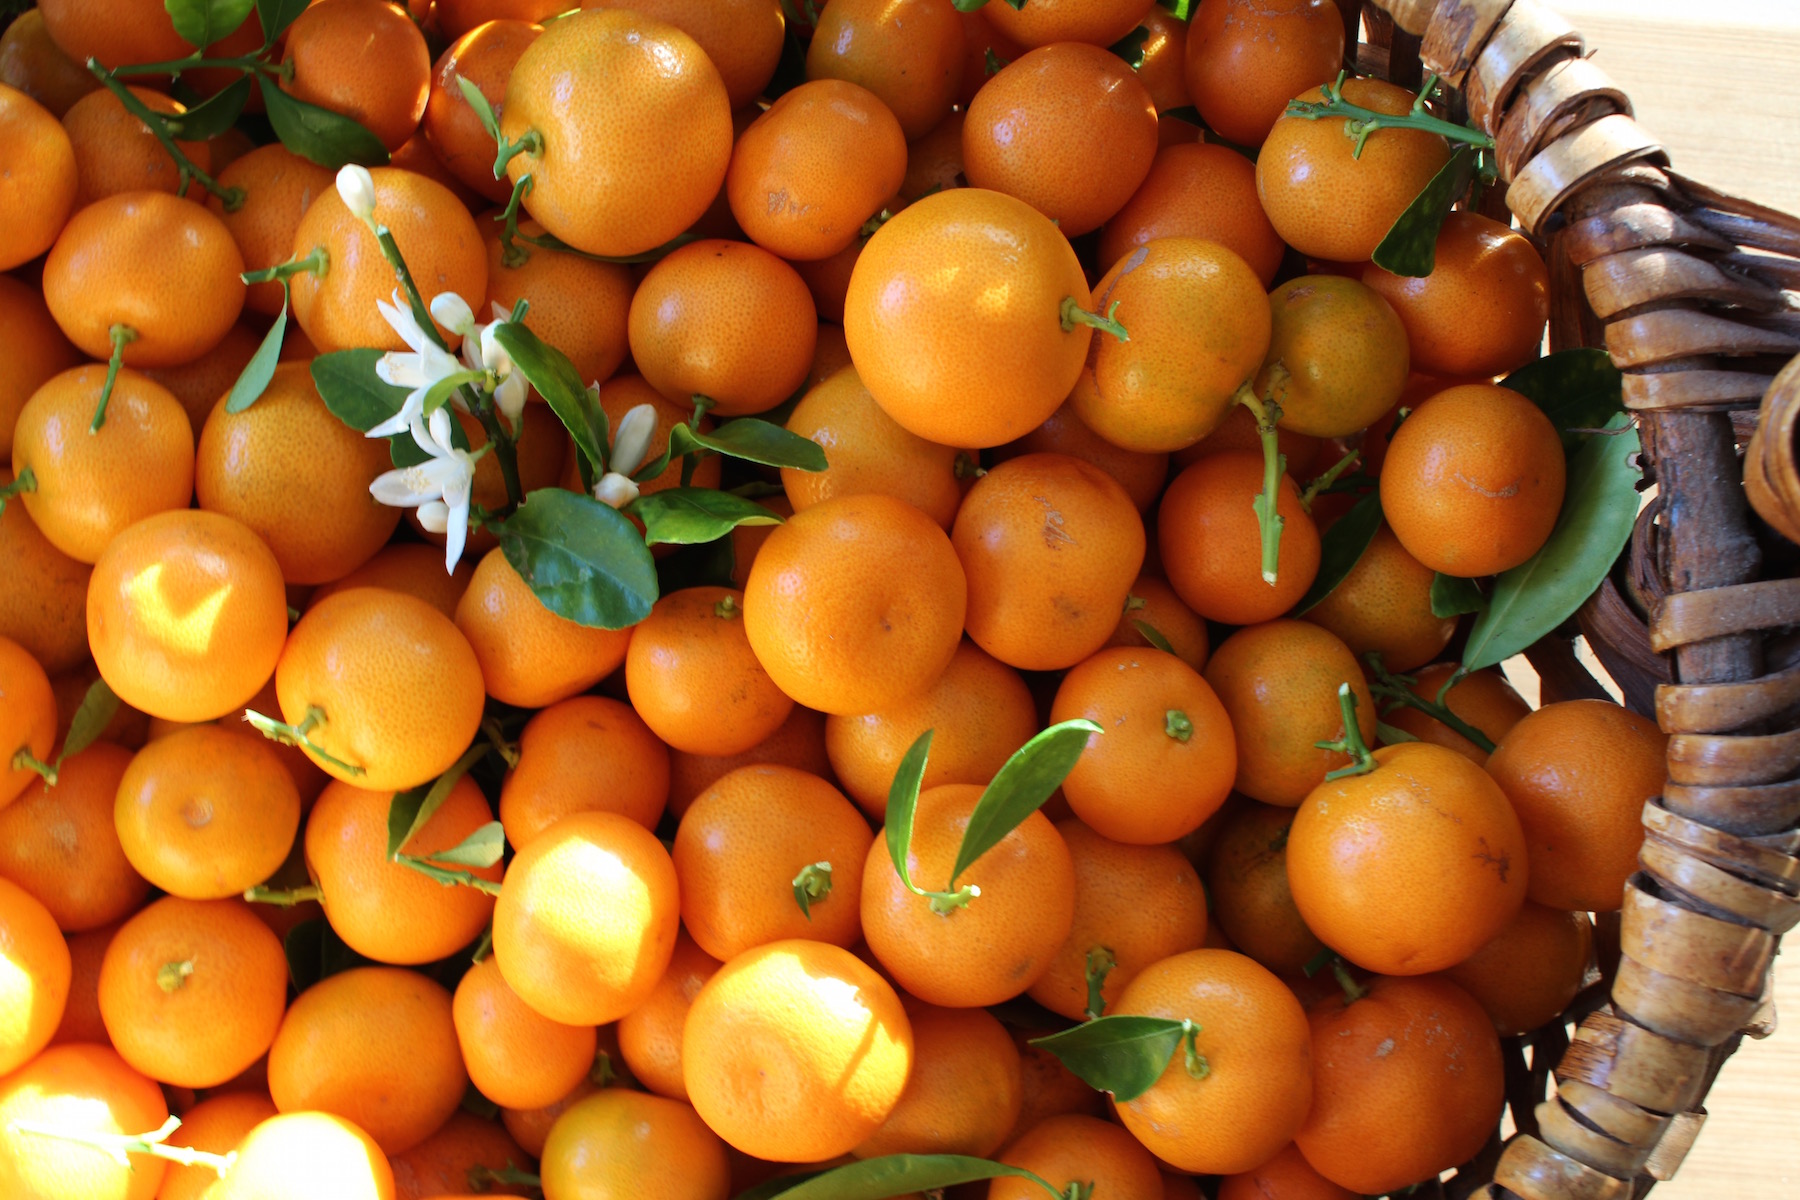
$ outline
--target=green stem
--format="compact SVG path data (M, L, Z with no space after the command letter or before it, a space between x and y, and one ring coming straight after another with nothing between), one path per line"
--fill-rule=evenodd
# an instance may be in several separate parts
M1121 342L1130 340L1127 328L1115 318L1119 302L1114 301L1103 316L1083 309L1073 296L1063 298L1059 314L1063 331L1073 331L1076 325L1085 325L1112 335Z
M1265 400L1257 397L1253 388L1246 382L1235 395L1232 402L1242 405L1250 411L1255 419L1264 459L1263 489L1253 502L1259 528L1261 547L1261 574L1265 583L1273 587L1277 581L1280 541L1285 519L1278 512L1279 483L1286 469L1285 456L1279 450L1277 423L1281 416L1280 406L1271 396Z
M11 1131L39 1135L90 1146L110 1156L122 1167L131 1168L129 1154L139 1154L159 1158L182 1165L211 1167L219 1176L224 1176L236 1161L237 1155L234 1151L223 1156L185 1147L169 1146L164 1143L182 1124L178 1117L170 1116L159 1129L146 1134L128 1135L82 1130L68 1130L16 1119L8 1125Z
M1210 1065L1205 1057L1197 1050L1197 1034L1204 1028L1193 1021L1184 1019L1182 1023L1181 1045L1183 1049L1185 1069L1191 1078L1202 1081L1210 1076Z
M436 324L388 227L372 220L370 225L386 258L395 271L398 280L407 295L414 319L429 338L441 348L448 351L448 346L439 332Z
M1361 449L1351 449L1328 470L1310 482L1301 494L1300 501L1302 508L1310 513L1312 505L1320 493L1331 487L1347 470L1361 458Z
M1334 976L1344 995L1346 1004L1352 1004L1368 995L1368 989L1357 983L1342 958L1334 956L1331 965Z
M129 64L113 68L109 74L118 77L132 77L152 75L178 75L184 71L196 69L237 69L247 73L260 71L271 74L280 74L280 67L253 56L237 58L216 58L194 57L143 64Z
M460 389L466 404L482 425L499 464L508 499L508 507L494 516L504 518L525 501L517 461L517 432L508 428L490 398L478 390L465 385Z
M240 277L245 284L254 284L287 280L296 274L309 273L322 278L328 273L330 261L327 248L321 245L316 247L308 254L261 270L243 273Z
M931 910L938 915L948 915L956 910L966 906L970 901L981 894L979 886L971 884L966 884L954 891L942 892L921 892L929 901Z
M503 760L509 770L517 768L520 759L520 747L516 741L508 741L498 720L492 716L485 716L480 725L480 730Z
M535 157L542 156L544 145L542 135L534 129L528 129L520 138L499 142L494 167L494 176L497 180L505 177L507 167L512 159L522 153Z
M89 58L86 65L101 83L118 98L127 111L140 120L170 155L178 169L180 183L177 194L185 197L190 182L197 181L211 194L219 198L228 213L239 211L245 201L245 192L239 188L225 188L188 158L169 131L163 116L152 111L110 72L102 68L95 59Z
M875 233L895 215L890 209L883 207L860 227L859 237L866 240Z
M1194 728L1191 720L1183 711L1176 709L1166 710L1164 731L1167 736L1182 743L1187 743L1192 737Z
M1356 718L1357 701L1349 683L1345 682L1339 685L1338 697L1345 734L1341 740L1315 742L1317 748L1348 754L1354 760L1351 764L1326 774L1325 781L1329 782L1345 777L1367 773L1375 768L1377 764L1372 753L1362 738Z
M56 786L58 779L58 771L55 765L46 763L36 757L27 747L21 746L10 759L11 770L30 770L39 775L44 781L46 787Z
M1342 99L1342 88L1346 75L1341 71L1337 80L1325 87L1326 101L1290 100L1284 115L1309 120L1345 118L1344 134L1354 142L1353 157L1359 158L1369 137L1381 129L1412 129L1438 134L1453 142L1460 142L1483 149L1494 149L1494 139L1474 129L1430 115L1425 108L1425 102L1437 85L1437 76L1431 76L1407 113L1398 115L1379 112Z
M792 881L793 896L806 919L810 922L810 907L829 896L832 889L832 864L826 860L805 866Z
M4 513L7 502L17 495L37 491L37 479L31 467L25 466L11 483L0 486L0 514Z
M104 424L107 408L121 367L124 347L139 339L136 331L125 325L116 323L109 328L109 336L112 347L102 391L89 430L90 434L97 434Z
M1435 701L1418 696L1406 685L1415 681L1411 677L1391 674L1382 665L1379 652L1371 652L1364 656L1376 678L1370 689L1375 696L1394 702L1393 706L1413 708L1442 723L1477 746L1485 753L1492 754L1496 744L1480 730L1455 714L1444 701L1450 687L1462 677L1454 673Z
M1085 959L1085 979L1087 990L1087 1001L1083 1014L1089 1019L1096 1019L1104 1015L1105 1007L1103 992L1105 981L1117 964L1115 954L1105 946L1096 945L1088 950Z
M192 959L166 962L158 969L156 978L159 989L166 994L172 994L180 989L192 975L194 971L194 963Z
M241 896L245 901L253 903L265 903L283 907L292 907L302 903L323 900L323 890L318 885L310 885L289 889L279 889L271 888L266 885L257 885L246 890Z
M501 892L501 884L478 876L469 871L438 866L429 861L429 855L414 855L400 854L394 856L392 861L422 874L445 886L467 886L496 898Z
M245 710L244 718L266 737L283 744L300 746L325 762L355 777L365 774L367 768L345 762L326 752L310 739L309 735L312 730L325 723L325 712L317 706L310 706L303 720L298 726L278 721L251 710Z
M502 251L501 258L503 267L517 269L530 259L530 251L520 247L517 242L524 240L518 229L519 214L523 199L532 190L534 177L528 173L515 182L507 204L502 212L493 219L503 222L499 239Z

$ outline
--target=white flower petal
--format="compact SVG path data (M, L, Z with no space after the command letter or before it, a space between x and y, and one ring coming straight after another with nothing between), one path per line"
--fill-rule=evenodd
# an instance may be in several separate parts
M429 532L440 534L446 533L448 526L449 508L443 501L438 500L427 502L419 507L417 515L420 525Z
M657 422L656 410L653 405L646 403L632 407L621 420L614 439L611 457L611 471L628 476L642 465L648 455Z
M495 402L513 430L522 435L521 417L529 395L529 385L522 374L515 373L501 381L495 392Z
M446 532L446 554L445 561L447 573L453 573L465 549L468 530L470 499L466 484L458 498L447 497Z
M513 370L513 364L511 358L498 342L497 333L503 322L496 321L484 327L480 337L482 361L486 368L502 378L509 376Z
M446 409L440 407L431 413L428 427L431 440L436 443L438 449L429 451L439 458L450 458L454 448L452 418Z
M412 392L406 397L400 410L391 417L365 431L365 437L389 437L406 433L414 422L422 413L424 390L420 389Z
M370 493L380 503L394 507L414 507L442 498L442 485L426 468L428 463L389 470L370 482Z
M340 169L336 177L336 189L346 205L357 218L365 222L372 220L376 202L376 194L372 176L368 169L354 164L349 164Z
M639 494L639 486L623 474L609 471L596 482L593 491L595 499L616 509L636 499Z
M444 292L432 297L429 307L432 317L441 325L461 335L467 335L475 323L474 315L467 302L459 295L453 292Z

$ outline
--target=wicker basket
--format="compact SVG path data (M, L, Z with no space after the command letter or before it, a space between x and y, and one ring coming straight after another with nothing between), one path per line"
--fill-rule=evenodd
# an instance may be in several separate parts
M1440 1187L1443 1195L1548 1200L1610 1200L1641 1195L1676 1171L1705 1119L1701 1104L1717 1071L1743 1038L1771 1032L1770 965L1779 938L1800 916L1800 657L1781 631L1800 622L1800 579L1763 578L1766 557L1788 562L1800 525L1795 426L1800 420L1800 360L1776 373L1800 348L1800 314L1783 288L1800 288L1800 221L1708 188L1673 172L1661 145L1632 118L1628 97L1585 56L1581 34L1538 0L1339 0L1350 31L1367 30L1361 65L1405 85L1431 70L1454 89L1473 122L1495 138L1506 207L1545 250L1552 281L1551 349L1603 344L1624 374L1624 399L1640 420L1645 473L1658 487L1619 570L1581 610L1579 624L1634 709L1653 714L1669 735L1667 789L1645 809L1646 840L1616 928L1601 926L1606 978L1578 996L1564 1020L1508 1045L1508 1102L1518 1134L1489 1148ZM1602 694L1563 638L1550 637L1527 653L1544 678L1545 701Z

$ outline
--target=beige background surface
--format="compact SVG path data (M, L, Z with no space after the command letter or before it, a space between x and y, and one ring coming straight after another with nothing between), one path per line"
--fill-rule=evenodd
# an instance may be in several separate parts
M1792 212L1800 212L1800 0L1550 0L1585 35L1596 62L1616 78L1632 98L1640 121L1665 142L1677 169L1711 184ZM1677 1178L1654 1189L1657 1200L1772 1200L1800 1196L1800 1161L1794 1137L1800 1120L1800 953L1777 960L1775 992L1783 1023L1766 1042L1748 1042L1726 1066L1706 1105L1711 1116Z

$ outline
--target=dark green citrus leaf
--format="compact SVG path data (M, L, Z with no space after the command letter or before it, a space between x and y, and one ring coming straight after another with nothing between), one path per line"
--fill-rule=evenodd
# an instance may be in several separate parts
M245 76L233 82L213 96L178 115L171 114L165 117L164 124L171 136L184 140L205 141L232 127L242 113L248 100L252 85L249 77Z
M281 143L298 155L334 171L348 164L381 165L389 162L389 154L379 139L361 124L346 116L299 100L281 90L270 76L258 75L257 80L269 121Z
M575 366L562 352L541 339L522 322L507 322L495 326L494 338L567 428L576 445L598 472L603 469L606 461L608 434L607 419L596 398L588 389Z
M1430 275L1435 261L1435 244L1444 221L1454 204L1468 189L1476 170L1476 153L1472 147L1459 146L1396 221L1374 251L1373 260L1377 266L1401 276L1421 277Z
M310 0L255 0L255 6L265 38L265 45L271 45L309 5Z
M1047 1198L1061 1194L1052 1185L1028 1170L984 1159L958 1155L898 1154L867 1159L809 1175L772 1179L765 1184L739 1194L736 1200L769 1200L778 1196L786 1200L877 1200L919 1192L928 1192L961 1184L1002 1177L1018 1177L1032 1180L1044 1186Z
M255 4L255 0L164 0L164 6L178 35L199 51L213 45L235 31L247 19Z
M464 753L444 774L430 784L395 793L389 803L387 857L396 858L410 840L426 825L447 797L454 786L475 762L487 753L490 744L482 739Z
M1111 1093L1121 1103L1135 1098L1157 1083L1181 1043L1184 1027L1181 1021L1144 1016L1120 1015L1101 1017L1056 1034L1030 1040L1030 1044L1047 1050L1082 1080L1098 1090Z
M289 317L286 296L286 285L284 280L284 301L279 313L251 358L231 388L225 404L226 413L235 414L244 411L260 398L272 379L278 364Z
M948 888L954 890L961 872L980 858L1044 803L1061 784L1092 737L1104 731L1090 720L1080 719L1060 723L1041 731L1010 757L984 791L970 817L955 860Z
M1301 615L1323 600L1350 574L1370 544L1381 523L1382 513L1378 491L1370 491L1356 502L1345 514L1325 530L1321 538L1320 566L1313 583L1294 608L1291 615Z
M911 879L908 864L915 812L934 731L926 730L910 747L900 764L890 788L885 817L885 839L890 858L903 884L915 894L924 895L924 891Z
M1480 611L1487 602L1478 585L1471 579L1446 575L1440 572L1435 574L1430 592L1431 611L1435 617L1442 619Z
M59 762L80 753L96 742L118 711L120 700L104 680L97 678L88 688L73 717L59 755Z
M589 627L620 629L634 625L648 615L658 595L655 563L638 532L625 516L589 496L545 487L529 494L520 508L499 527L498 540L506 558L546 607L564 618Z
M693 487L678 487L641 496L626 506L628 512L645 523L645 544L653 545L661 543L690 544L710 542L723 536L739 525L772 525L782 523L781 518L771 510L753 501L716 489Z
M1583 436L1570 430L1601 428L1623 409L1622 375L1604 349L1578 348L1555 353L1526 364L1501 381L1501 385L1527 396L1545 412L1562 437L1566 453L1574 453L1582 444Z
M310 371L314 385L329 411L350 427L365 432L387 420L400 411L408 394L406 389L385 383L375 373L375 365L384 354L380 350L361 348L320 355L312 360ZM429 458L408 432L388 437L393 464L402 468L420 464ZM460 422L453 422L451 427L453 446L466 450L470 448Z

